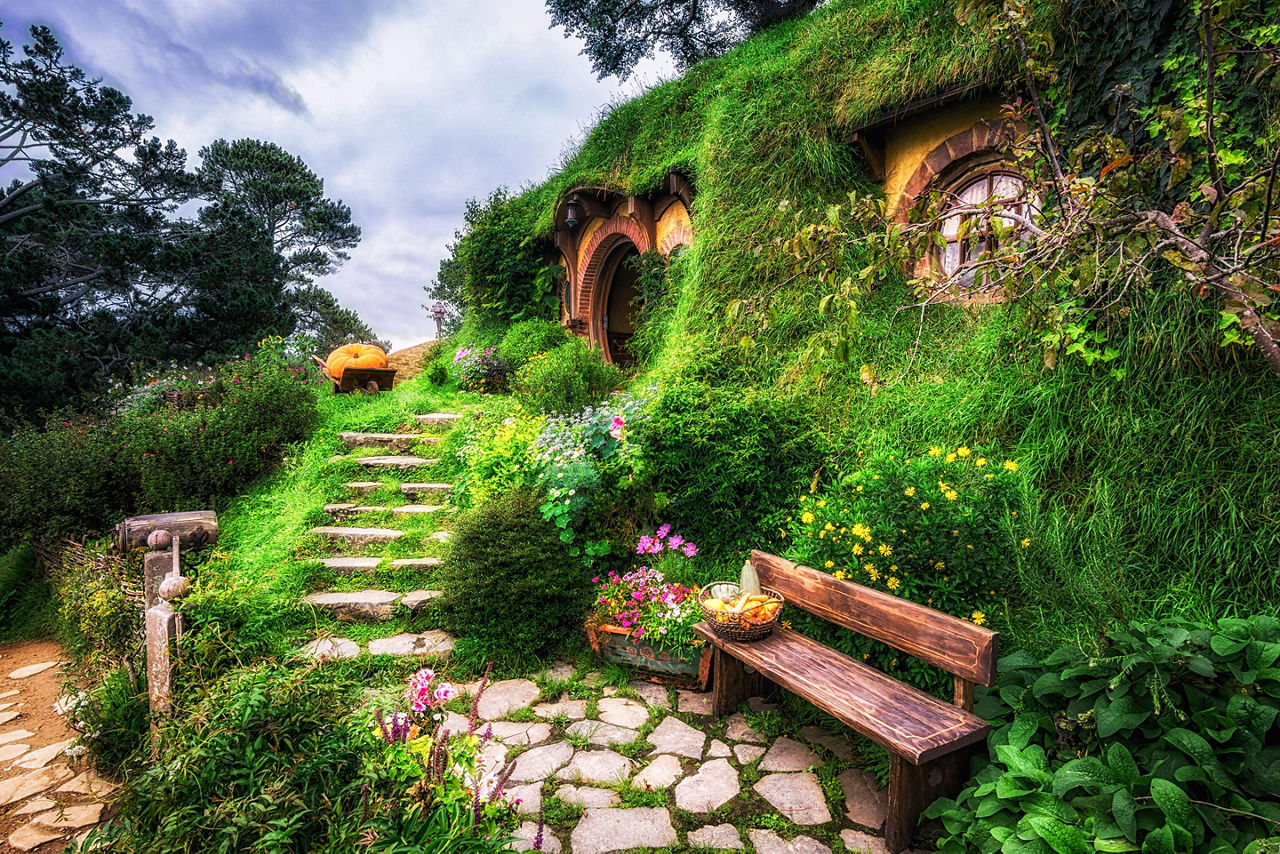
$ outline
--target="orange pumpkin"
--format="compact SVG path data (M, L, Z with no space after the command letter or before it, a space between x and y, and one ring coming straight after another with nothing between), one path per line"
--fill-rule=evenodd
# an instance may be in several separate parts
M373 345L356 343L344 345L338 348L331 353L326 361L326 366L330 374L336 379L341 379L346 367L384 369L388 366L387 354L380 348Z

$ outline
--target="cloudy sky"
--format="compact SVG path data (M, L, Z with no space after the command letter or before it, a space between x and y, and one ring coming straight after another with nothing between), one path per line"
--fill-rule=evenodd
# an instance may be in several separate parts
M350 204L364 239L340 272L321 281L398 348L433 337L434 325L422 309L423 285L431 280L458 225L465 200L503 184L513 186L545 178L569 140L578 137L602 106L670 72L665 64L649 63L630 82L596 81L578 43L549 28L542 0L0 0L4 37L20 43L29 23L47 23L60 38L71 61L131 95L136 110L154 116L157 136L178 140L194 163L198 149L213 139L252 137L274 141L304 159L326 182L327 194Z

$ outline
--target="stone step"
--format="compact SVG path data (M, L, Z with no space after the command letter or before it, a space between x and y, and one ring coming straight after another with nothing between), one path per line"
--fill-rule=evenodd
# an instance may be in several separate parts
M454 650L454 637L441 630L432 630L418 634L404 633L389 637L371 640L368 645L368 650L371 655L385 654L389 655L445 658Z
M406 504L400 506L391 508L392 514L407 515L431 514L441 512L447 508L440 505L418 504Z
M341 432L337 435L347 449L364 448L386 448L404 450L416 443L439 444L439 437L425 434L370 433L354 432Z
M462 416L454 413L432 413L417 415L416 418L421 425L431 427L443 427L450 428L454 426Z
M360 653L360 646L350 639L339 637L315 639L304 646L301 651L304 655L319 661L357 658Z
M365 545L392 542L405 535L403 531L379 528L363 528L332 526L322 526L311 529L310 533L316 535L341 541L349 545L358 547Z
M437 531L430 535L427 539L435 542L444 543L448 542L451 538L451 532L447 531Z
M363 495L373 492L383 487L384 483L376 481L356 481L346 483L345 487L349 490L358 494Z
M326 514L339 517L353 515L361 513L367 513L388 512L389 508L385 506L369 505L361 505L353 503L334 503L330 504L326 504L324 508Z
M400 491L407 496L415 497L426 495L446 495L451 493L453 488L452 484L440 483L403 483L400 487Z
M434 590L420 590L407 593L401 598L401 603L411 611L416 611L443 595L442 591Z
M334 592L313 593L305 597L303 601L314 607L327 610L340 620L349 621L384 621L392 618L402 595L394 592L381 590L366 590L346 593Z
M383 469L404 470L435 465L439 460L412 456L405 456L390 455L386 456L346 457L342 460L353 460L363 467L373 469Z
M377 570L384 562L385 558L375 557L367 557L346 556L329 558L321 560L322 565L339 573L346 575L358 572L371 572ZM427 569L438 567L441 562L439 558L431 557L399 559L390 562L390 566L397 569L402 568Z

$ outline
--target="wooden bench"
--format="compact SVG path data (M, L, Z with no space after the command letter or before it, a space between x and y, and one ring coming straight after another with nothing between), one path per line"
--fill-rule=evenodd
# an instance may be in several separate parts
M694 630L714 645L712 704L714 715L727 715L749 696L762 692L764 678L804 698L886 749L891 757L885 842L891 852L900 852L910 844L920 814L936 797L955 796L967 778L969 754L988 737L989 724L972 714L974 684L992 685L995 676L998 633L926 607L754 550L750 558L762 585L778 590L787 599L787 607L797 607L946 670L954 676L954 703L949 704L794 631L779 626L764 640L744 643L719 639L705 622Z

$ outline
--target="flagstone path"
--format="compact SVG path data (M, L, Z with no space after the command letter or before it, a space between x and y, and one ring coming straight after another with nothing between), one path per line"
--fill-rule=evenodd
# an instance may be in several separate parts
M477 733L490 733L492 750L513 763L508 796L520 799L516 851L534 850L539 816L550 813L557 824L542 826L540 850L592 854L664 848L670 850L744 850L749 846L765 854L830 854L837 839L849 850L881 854L886 851L879 835L886 813L886 795L872 776L849 761L855 750L846 738L818 727L805 727L800 740L788 737L770 738L755 730L741 712L720 720L708 716L707 694L667 689L635 680L622 692L604 687L602 696L591 701L547 694L538 685L561 686L573 668L560 664L557 676L499 681L486 690L478 707ZM451 712L442 726L455 732L467 728L467 718ZM835 777L840 795L823 791L821 776ZM766 710L772 707L757 697L752 706Z
M33 852L51 854L82 838L107 815L116 786L87 769L87 764L66 754L76 736L59 710L61 649L52 641L0 645L0 852Z

